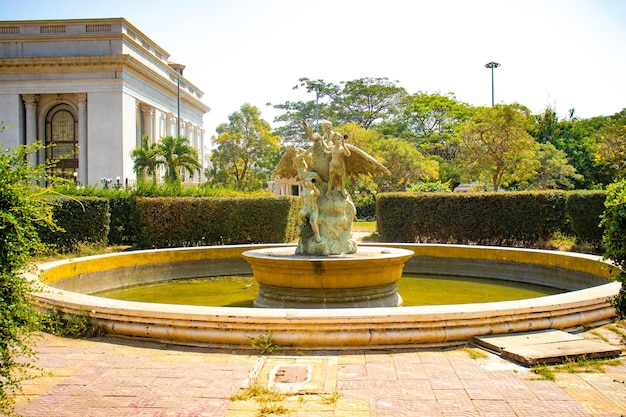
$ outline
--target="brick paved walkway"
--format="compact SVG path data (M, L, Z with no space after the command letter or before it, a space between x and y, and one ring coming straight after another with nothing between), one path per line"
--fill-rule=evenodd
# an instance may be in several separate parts
M583 373L557 373L555 382L540 379L530 370L490 354L472 359L469 349L365 352L328 352L324 353L278 352L269 356L237 352L212 351L207 349L180 347L108 338L85 340L72 340L46 335L38 342L38 365L46 369L47 375L25 383L23 396L18 397L18 413L25 417L207 416L248 417L279 414L302 417L462 416L527 417L574 417L578 416L615 417L626 415L626 364L605 367L605 372ZM290 371L302 378L304 367L308 370L308 383L274 383L270 376L278 367L288 380ZM587 334L591 338L605 337L607 343L622 345L621 337L603 327ZM270 399L267 386L286 392L283 396ZM256 388L246 395L242 387Z

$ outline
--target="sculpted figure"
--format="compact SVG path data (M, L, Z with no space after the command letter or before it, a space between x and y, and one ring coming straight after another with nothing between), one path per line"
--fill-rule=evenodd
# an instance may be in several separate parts
M346 167L344 158L350 156L351 154L350 150L344 146L344 140L348 136L335 135L333 141L333 146L331 150L331 159L329 169L329 177L328 190L335 190L341 192L344 196L346 195L345 186Z
M316 182L320 179L316 172L308 172L304 179L304 189L302 193L303 206L299 213L300 226L305 228L307 221L308 221L314 234L316 242L321 242L321 239L319 229L317 222L318 216L318 210L317 199L321 193L316 186Z
M310 154L311 160L310 169L316 172L324 182L328 182L329 178L329 162L330 158L328 153L330 149L325 137L314 131L313 127L303 120L301 123L308 139L312 141L312 146L305 152Z
M285 178L297 177L303 184L302 198L303 206L299 213L299 224L298 229L299 239L295 254L312 255L332 255L357 252L356 242L352 238L352 222L356 215L356 210L351 198L345 189L346 176L369 175L388 175L389 171L371 156L357 147L345 142L345 136L333 130L331 122L321 122L323 136L305 121L301 122L306 137L312 142L311 147L305 150L289 146L274 172L275 176Z

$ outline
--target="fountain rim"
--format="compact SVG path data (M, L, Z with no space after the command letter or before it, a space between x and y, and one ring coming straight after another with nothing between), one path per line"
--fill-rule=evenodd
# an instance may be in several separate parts
M169 252L193 252L204 249L240 248L275 247L296 247L291 244L274 244L266 245L252 244L250 245L236 245L164 248L102 254L52 261L39 264L36 273L26 272L25 276L34 281L44 285L44 293L51 296L60 295L64 298L76 299L86 307L91 304L107 306L127 307L131 310L146 310L179 312L181 308L194 310L194 313L206 312L210 314L221 313L228 315L233 313L252 312L267 314L252 314L256 316L282 316L284 311L292 311L305 312L317 317L330 316L356 316L355 311L372 309L339 308L335 309L308 309L236 307L181 305L117 300L57 288L39 280L38 275L56 267L125 255L158 254ZM374 310L385 315L398 315L428 313L435 309L444 312L469 312L487 310L501 310L525 304L529 300L533 300L527 305L538 306L545 306L570 300L574 296L618 286L619 282L610 282L608 279L606 284L545 296L518 300L476 303L412 306L392 307L379 307ZM574 252L555 251L536 249L472 245L442 244L394 244L376 243L374 244L362 244L359 246L417 247L450 248L457 248L490 252L495 250L513 253L523 252L571 257L603 263L610 267L615 267L600 256ZM418 256L415 252L413 257Z
M125 336L155 338L171 343L213 345L249 345L250 336L264 333L272 326L276 326L275 337L285 344L305 347L330 348L343 339L336 334L341 329L346 333L361 332L352 347L409 345L429 343L439 344L468 339L478 334L492 334L510 332L516 329L535 330L546 328L572 327L583 322L596 322L612 318L616 314L606 299L618 293L621 283L610 282L606 271L607 283L560 294L520 300L484 303L402 307L352 308L341 308L329 310L227 307L178 305L134 302L109 299L56 288L43 283L45 291L32 295L43 309L60 309L68 313L82 314L86 312L104 325L109 333ZM202 259L202 253L225 252L230 258L240 256L245 249L294 245L287 244L239 245L161 249L113 253L50 262L40 265L38 272L24 274L37 282L40 275L52 272L57 269L77 270L93 261L123 260L124 265L150 265L156 259L164 257L171 262L181 258L195 260ZM481 246L377 243L370 245L412 249L417 257L424 248L433 253L441 253L452 250L463 258L473 259L478 255L487 260L505 259L514 262L549 263L553 264L568 258L580 260L594 268L611 269L611 265L598 256L568 252L559 252L531 249ZM379 326L387 336L371 336ZM206 327L207 337L197 328ZM298 333L295 343L290 333ZM188 328L190 320L196 329ZM287 334L278 336L282 328ZM311 326L305 330L297 326ZM327 328L329 333L323 333L322 328ZM320 331L323 335L312 335ZM560 311L565 318L559 318Z

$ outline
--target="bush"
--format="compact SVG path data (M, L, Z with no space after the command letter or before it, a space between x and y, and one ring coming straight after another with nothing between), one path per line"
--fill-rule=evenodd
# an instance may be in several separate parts
M376 198L374 194L365 192L365 193L354 194L352 197L355 205L356 211L356 219L363 221L375 221L376 217Z
M110 218L109 203L107 199L94 197L75 197L71 198L59 197L50 198L50 204L54 207L53 217L57 225L61 230L52 231L45 228L40 229L40 235L43 241L61 252L69 252L75 250L79 243L87 243L106 244L108 240Z
M51 204L45 197L45 191L33 186L33 181L45 181L46 167L42 165L35 167L28 163L29 156L39 151L40 146L22 146L7 150L0 142L0 414L14 415L14 393L20 390L20 382L34 377L29 360L34 358L31 335L39 326L39 315L29 302L28 295L36 289L21 273L28 265L32 256L44 248L38 235L38 227L54 227ZM0 132L4 130L0 123Z
M554 232L564 229L566 193L562 192L507 193L390 193L380 194L377 203L378 232L385 241L455 243L493 245L526 245L549 239Z
M293 197L278 196L272 197L228 198L199 198L195 197L169 198L137 198L135 204L138 222L138 246L143 248L255 243L287 242L295 238L295 228L300 199Z
M70 314L66 314L59 310L53 310L46 313L42 318L42 330L52 334L61 337L80 339L104 335L105 332L103 328L92 321L87 312L78 315Z
M618 316L622 319L626 318L626 291L624 283L626 279L626 180L609 185L605 206L606 210L602 217L602 226L604 231L603 238L603 242L605 249L605 258L612 260L621 270L618 279L622 282L622 286L617 296L611 300Z
M113 196L109 199L110 221L109 228L108 239L109 245L135 245L137 233L137 221L134 209L134 198L129 194Z
M573 191L567 193L566 214L568 222L568 234L574 235L579 243L587 243L599 250L602 246L602 237L603 233L600 225L607 193L606 191Z

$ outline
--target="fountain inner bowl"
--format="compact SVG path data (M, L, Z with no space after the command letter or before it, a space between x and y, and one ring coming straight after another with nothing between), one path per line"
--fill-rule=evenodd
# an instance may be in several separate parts
M344 308L397 307L403 302L397 292L397 281L401 278L405 262L413 256L413 251L404 249L385 247L368 246L359 248L357 253L325 256L296 255L293 247L279 247L245 251L242 256L250 263L255 278L259 284L259 293L254 303L255 307L278 308Z

